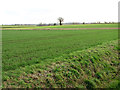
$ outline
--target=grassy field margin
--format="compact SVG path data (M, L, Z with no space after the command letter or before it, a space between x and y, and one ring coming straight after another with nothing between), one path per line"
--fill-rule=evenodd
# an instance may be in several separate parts
M71 88L75 87L80 88L120 88L119 85L120 87L120 61L118 55L118 49L119 51L118 45L118 41L116 40L114 41L108 42L101 45L84 50L80 51L78 51L68 54L69 55L66 54L60 57L48 61L48 64L43 65L42 63L24 67L25 68L21 67L20 69L12 70L8 72L3 73L3 87L6 88L11 88L32 87L44 88L49 87L57 88L58 87L67 88L65 87Z

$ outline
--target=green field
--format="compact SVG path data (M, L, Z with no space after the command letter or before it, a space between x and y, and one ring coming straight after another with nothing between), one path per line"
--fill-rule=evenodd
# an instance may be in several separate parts
M15 30L17 31L11 30L3 30L2 33L2 40L3 38L2 45L3 43L2 50L2 63L3 69L2 67L3 73L3 87L83 87L91 87L87 84L93 84L93 87L97 87L96 84L94 86L93 78L91 76L93 74L87 73L90 74L90 75L88 79L88 74L86 79L84 83L87 83L85 84L80 84L84 86L77 85L79 84L80 77L82 77L86 78L85 77L83 73L83 77L82 76L81 71L76 71L76 69L71 71L71 73L69 77L73 77L75 77L71 79L72 82L71 82L70 86L68 85L70 82L65 81L68 77L65 77L62 72L67 72L68 69L71 69L70 65L74 65L78 67L78 68L82 70L83 67L87 70L88 70L88 67L81 66L79 68L80 63L76 61L74 64L74 60L79 60L72 57L70 57L74 59L71 62L68 57L69 57L70 53L73 53L73 55L76 55L74 52L77 52L77 54L78 55L83 56L83 58L81 58L83 65L87 62L87 64L91 66L91 71L82 71L84 72L82 73L89 72L93 72L93 69L92 65L102 65L98 68L98 75L96 71L95 74L96 74L103 79L107 77L107 73L106 76L106 77L100 75L101 73L103 74L108 72L107 71L107 70L112 72L118 73L117 70L119 62L116 52L118 48L117 44L118 36L118 30L117 29L109 30ZM92 24L94 25L80 25L52 26L50 27L61 28L76 28L80 27L80 28L84 27L86 28L113 27L117 27L117 24L96 24L98 25ZM45 78L46 77L44 77L37 79L39 81L35 81L33 77L28 75L38 73L39 69L40 70L40 74L45 73L44 70L48 71L51 68L50 64L54 64L53 65L52 73L46 73L49 74L53 74ZM99 52L103 57L98 55L98 54L93 53L89 55L88 54L91 47L93 51L95 50ZM52 75L58 76L57 78L61 80L59 81L60 80L53 82L53 81L51 77ZM95 62L94 60L92 61L96 63L90 63L89 60L89 56L94 57L96 57ZM104 82L106 81L101 82L101 79L97 78L95 80L99 79L98 81L101 86L105 86L101 84L105 83L108 84L108 81ZM108 48L109 44L111 45L111 43L112 43L115 49L112 53L112 48ZM61 68L60 67L57 71L56 61L57 62L59 63ZM112 62L116 63L113 67L109 65L111 61ZM109 59L110 56L115 58L107 61L104 60L106 56L106 60ZM102 67L106 67L107 69L100 72L101 69L102 71ZM116 76L116 81L112 81L117 83L116 88L118 83L119 85L119 81L117 81L117 77ZM41 80L45 80L44 84L40 84ZM65 66L69 65L63 69L62 65ZM98 45L102 45L102 50ZM104 56L107 51L108 55ZM78 74L77 75L73 76L74 73ZM107 78L111 80L111 76ZM110 73L109 73L108 75L114 75ZM25 76L22 78L21 74ZM90 78L91 81L88 81L89 78ZM103 43L109 43L107 44L103 45L105 44ZM35 27L33 28L37 28L39 27ZM46 80L47 78L48 82ZM65 63L62 62L64 61ZM35 76L38 77L40 76ZM52 82L51 84L49 83Z

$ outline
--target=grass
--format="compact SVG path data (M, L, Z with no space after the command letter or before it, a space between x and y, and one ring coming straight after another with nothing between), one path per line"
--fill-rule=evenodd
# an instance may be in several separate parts
M85 50L72 52L73 53L68 54L52 59L54 62L49 63L42 66L42 64L40 63L29 66L22 67L15 70L11 70L7 72L4 73L3 78L3 87L15 87L13 88L20 87L25 87L23 88L31 87L35 87L44 88L48 87L57 88L81 88L119 88L120 82L120 78L119 80L120 73L119 66L120 62L118 57L118 53L117 49L113 49L117 46L118 43L117 40L113 40L115 41L110 41L101 45L96 46ZM94 58L94 56L98 58L94 60L96 61L93 63L89 60L92 58ZM113 60L117 62L118 63L114 65ZM112 54L107 54L105 53L109 51ZM86 66L86 61L88 64L88 66ZM106 67L103 66L106 65ZM113 69L118 69L116 70ZM89 67L89 71L88 69Z
M10 29L12 30L3 30L2 33L2 45L3 43L2 50L2 63L3 87L6 88L23 88L30 87L44 88L49 87L58 88L62 87L63 88L69 87L67 88L102 88L100 87L107 88L119 88L120 82L120 78L119 80L120 74L120 69L119 65L120 63L118 55L118 50L120 50L118 46L118 31L117 29L113 30L112 29L108 30L15 30L17 31ZM48 26L47 28L50 27L50 28L55 27L60 28L58 27L67 28L76 28L81 27L85 28L112 27L117 27L117 24L96 24L88 25L90 24L87 24L83 25L78 25L52 26ZM37 27L33 26L35 27L28 27L30 28L40 28L42 27ZM27 28L27 27L19 27L21 28ZM11 26L10 27L14 28L15 27Z
M65 31L58 31L60 30L52 31L26 31L22 30L24 31L5 31L1 32L3 33L3 57L2 55L3 61L3 71L13 70L17 68L27 66L25 65L30 65L43 62L45 63L45 62L49 61L50 58L54 58L60 56L64 54L67 54L74 51L86 49L103 43L104 42L114 40L118 38L117 34L118 30L81 30L73 31L75 30ZM94 63L94 59L90 61L93 61ZM15 62L16 63L11 63L11 62Z

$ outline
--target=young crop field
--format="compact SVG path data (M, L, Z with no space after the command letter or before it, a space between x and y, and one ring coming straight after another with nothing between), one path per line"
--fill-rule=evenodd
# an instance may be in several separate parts
M14 88L19 87L72 87L85 88L94 87L92 88L101 87L107 87L107 85L110 87L117 87L120 82L118 79L120 72L118 72L119 67L118 67L120 62L118 56L117 50L119 49L117 43L118 45L118 29L106 29L82 30L23 30L13 30L11 29L15 27L9 26L2 26L7 29L11 28L9 29L11 30L2 30L2 59L3 87L10 87ZM44 28L48 27L63 28L112 28L117 28L117 24L96 24L98 25L93 24L93 25L81 25L52 26L44 27ZM106 80L108 80L109 78L112 82L110 83L117 83L113 86ZM42 28L37 26L32 27L32 26L28 28ZM21 27L17 27L19 28L23 28L22 25Z

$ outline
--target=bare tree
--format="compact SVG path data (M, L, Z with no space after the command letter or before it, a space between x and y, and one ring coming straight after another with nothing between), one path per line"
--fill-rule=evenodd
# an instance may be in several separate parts
M85 24L85 22L82 23Z
M61 26L63 24L61 23L65 20L61 17L59 17L58 20L60 23Z

